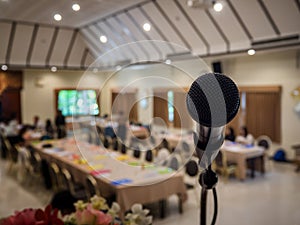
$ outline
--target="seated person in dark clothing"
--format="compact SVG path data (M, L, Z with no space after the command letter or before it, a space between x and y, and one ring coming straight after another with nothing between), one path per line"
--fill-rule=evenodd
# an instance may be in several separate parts
M235 136L234 129L231 127L226 127L225 136L225 140L228 140L234 142L235 140Z

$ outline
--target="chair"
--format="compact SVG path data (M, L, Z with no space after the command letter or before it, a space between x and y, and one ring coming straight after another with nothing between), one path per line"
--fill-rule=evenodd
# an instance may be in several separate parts
M127 148L125 144L123 143L122 142L121 148L121 152L122 154L126 154L127 152Z
M238 171L235 163L229 162L227 160L226 153L220 150L214 161L214 169L218 172L223 176L225 177L225 182L227 182L230 175L233 174L235 174L237 178L238 177L237 175Z
M197 205L200 206L200 197L198 189L199 185L198 181L199 173L200 173L198 165L196 161L192 159L190 160L189 160L185 166L185 172L189 179L194 179L194 181L192 182L185 182L185 183L187 190L191 190L194 189L195 197L197 201Z
M113 150L118 151L119 149L119 142L117 138L116 137L112 139L112 144Z
M69 190L72 195L73 196L77 199L86 199L86 194L84 186L80 184L74 182L74 180L71 174L67 169L63 168L61 171L61 178L64 189Z
M172 169L174 170L178 170L182 165L182 160L179 154L173 153L169 160L168 161L167 166Z
M151 149L149 149L148 151L147 149L145 156L145 160L148 162L152 162L153 160L153 153Z
M14 145L13 146L5 136L3 141L4 145L3 147L6 149L7 153L6 151L8 161L7 164L7 173L10 173L12 170L17 168L18 158L18 150Z
M161 148L163 149L159 149L157 155L156 160L155 158L155 163L159 165L163 166L167 165L168 157L169 159L170 154L169 150L165 148Z
M265 135L263 135L259 136L256 140L256 144L259 146L263 147L265 151L264 152L264 159L267 159L270 163L269 159L272 157L270 153L270 150L272 146L272 141L269 137ZM270 164L269 165L270 167Z
M110 144L108 138L104 136L103 145L105 148L109 148L110 146Z
M186 141L183 141L182 144L182 151L183 149L182 154L184 159L187 160L192 156L190 147Z
M133 157L139 159L141 155L141 152L139 147L137 147L133 149Z
M88 198L89 199L95 195L100 196L100 191L98 187L96 179L93 176L89 175L88 175L86 179L86 194Z
M61 184L60 170L56 163L52 162L52 164L51 162L49 166L49 170L51 181L52 189L55 191L61 190L60 189L62 185Z
M31 163L29 151L24 147L20 147L19 145L16 145L15 148L17 149L18 153L18 163L17 161L18 167L17 176L17 180L22 183L25 181L29 181L32 177L33 171L33 167Z

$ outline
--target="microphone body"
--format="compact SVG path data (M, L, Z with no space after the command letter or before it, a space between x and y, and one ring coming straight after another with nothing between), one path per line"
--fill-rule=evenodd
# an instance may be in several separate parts
M187 108L192 118L198 123L197 128L197 133L194 133L194 141L196 148L196 152L200 162L200 166L204 168L210 165L212 161L216 156L224 141L225 135L224 136L225 125L233 119L237 113L240 105L239 92L237 87L233 81L227 76L217 73L208 73L197 78L192 84L186 99Z
M219 127L207 127L200 124L197 127L197 133L194 132L194 141L196 148L197 157L201 160L199 165L203 168L207 168L207 166L211 163L211 159L214 159L218 153L218 152L224 141L225 137L224 133L225 131L225 126ZM206 151L206 154L203 153Z

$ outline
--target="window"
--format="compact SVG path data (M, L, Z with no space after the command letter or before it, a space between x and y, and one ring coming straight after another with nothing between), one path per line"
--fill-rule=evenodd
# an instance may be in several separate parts
M173 123L174 119L174 92L172 91L168 91L167 95L168 97L168 118L169 122Z

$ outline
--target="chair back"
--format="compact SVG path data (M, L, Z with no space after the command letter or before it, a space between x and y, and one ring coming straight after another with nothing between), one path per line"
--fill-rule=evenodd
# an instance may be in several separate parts
M166 165L169 157L170 155L170 153L168 149L164 148L160 149L159 148L156 159L155 161L158 163L156 164L162 165Z
M96 179L93 176L89 175L88 175L86 179L86 189L88 198L90 198L95 195L101 196L100 195L100 191L98 187Z
M135 147L137 148L134 148L133 153L133 157L139 159L141 155L141 152L139 147Z
M122 142L121 148L121 152L122 154L126 154L127 152L127 148L125 144L123 143Z
M18 151L15 147L15 146L12 145L8 139L4 137L4 146L7 151L7 158L12 162L17 163L18 159Z
M75 190L73 182L73 178L71 174L67 169L63 168L62 170L61 168L61 179L63 188L70 191L70 193L74 195L75 197Z
M199 168L197 162L195 160L191 160L186 164L185 168L186 166L185 170L186 174L190 176L190 177L194 177L197 176L198 172L199 172Z
M108 138L104 136L103 146L106 148L109 148L109 142Z
M153 160L153 153L151 149L150 149L146 151L145 160L148 162L152 162Z
M168 167L174 170L178 170L182 164L182 161L179 155L177 154L173 154L171 158L169 159L168 163Z
M57 191L58 190L60 189L61 185L60 169L59 168L56 163L52 162L49 167L49 171L51 179L52 188Z
M113 150L118 151L119 149L119 143L117 138L116 137L112 139L112 142Z
M256 140L257 141L257 145L262 147L266 150L269 150L271 147L272 143L271 139L267 136L265 135L261 135L263 136L259 136Z

